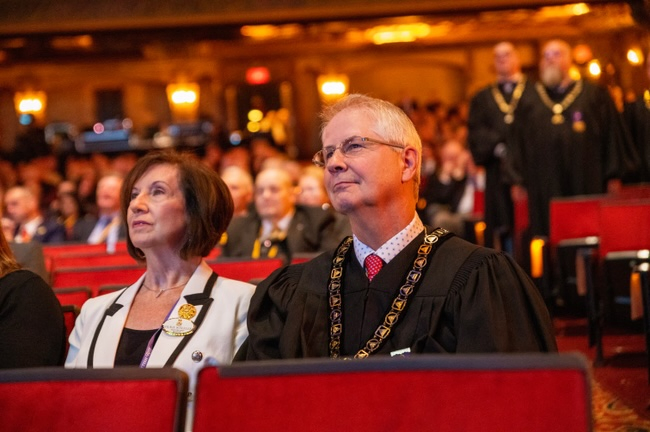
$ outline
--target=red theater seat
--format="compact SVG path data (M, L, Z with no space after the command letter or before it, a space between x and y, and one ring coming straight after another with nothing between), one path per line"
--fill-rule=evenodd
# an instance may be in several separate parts
M229 278L246 282L253 281L258 281L263 279L270 275L273 271L279 268L284 264L282 259L278 258L253 260L227 259L221 259L207 262L218 275Z
M491 355L422 355L403 358L378 357L363 360L341 361L318 359L252 362L220 367L208 367L199 372L195 409L194 432L221 431L344 431L371 432L383 430L410 432L432 430L439 432L472 431L582 432L591 430L591 403L588 367L584 357L576 354L495 354Z
M85 268L81 267L63 268L55 269L52 275L52 285L56 291L59 287L85 285L91 289L93 297L98 295L99 287L103 285L114 284L123 284L127 286L133 283L144 273L145 269L144 265L127 265L123 266L97 267L91 267Z
M184 430L188 388L188 378L185 373L172 368L150 369L124 367L112 369L79 369L45 368L19 369L0 371L0 410L1 428L3 432L45 431L52 432L90 431L97 432L127 431L148 432L179 432Z
M76 287L55 288L54 292L61 305L73 305L79 308L82 306L85 301L92 297L92 292L90 288L86 286L80 286Z

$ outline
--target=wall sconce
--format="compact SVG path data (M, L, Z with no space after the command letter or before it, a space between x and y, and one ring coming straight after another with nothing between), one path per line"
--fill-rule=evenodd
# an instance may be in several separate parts
M45 112L46 98L45 92L41 91L26 91L22 92L15 92L14 99L15 109L17 113L21 115L26 114L30 114L37 118L42 118Z
M601 68L599 61L596 59L590 61L587 65L588 69L588 71L591 76L596 78L600 76L602 71Z
M333 102L347 95L349 86L349 80L346 74L328 74L318 76L317 80L318 90L323 101L328 102Z
M643 62L643 55L640 49L636 48L632 48L627 51L627 55L626 56L628 61L631 65L636 66L641 65Z
M169 84L166 89L168 99L173 116L176 121L180 120L185 121L193 121L198 118L199 94L199 85L195 83L183 83L181 84Z

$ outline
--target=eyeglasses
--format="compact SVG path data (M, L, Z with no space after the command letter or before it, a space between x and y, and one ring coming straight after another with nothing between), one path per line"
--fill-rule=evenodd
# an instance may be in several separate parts
M334 154L337 149L340 150L343 157L350 158L356 157L363 153L367 149L371 146L377 144L384 145L395 148L404 149L404 146L383 142L372 138L356 136L354 136L345 140L336 146L334 147L326 147L317 152L312 159L312 161L316 166L325 167Z

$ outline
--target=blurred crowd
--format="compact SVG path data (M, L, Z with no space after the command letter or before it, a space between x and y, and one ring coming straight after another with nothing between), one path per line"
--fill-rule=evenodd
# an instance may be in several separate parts
M11 163L8 158L0 160L0 196L3 212L3 232L7 238L19 243L37 240L43 243L78 242L96 243L106 241L110 230L103 235L94 228L100 224L105 227L119 217L119 190L122 181L141 155L140 151L112 153L71 154L62 163L53 152L41 152L34 157ZM297 206L318 208L328 214L334 214L334 224L346 233L345 225L330 207L323 181L323 171L309 162L292 159L266 134L256 134L237 146L226 147L213 142L201 148L193 148L188 153L219 173L230 188L235 206L235 216L243 218L252 215L267 214L270 207L277 206L279 216L284 216ZM481 170L474 165L466 145L467 125L467 105L451 106L436 102L420 106L414 101L408 101L403 106L421 133L424 147L421 212L430 216L445 211L471 214L473 210L473 196L458 198L458 188L452 191L441 190L452 180L455 184L470 179L468 186L480 188ZM274 169L269 186L257 184L261 172ZM114 225L118 238L123 238L124 234L117 223ZM314 252L322 248L318 246L297 252ZM114 216L106 222L102 216ZM435 213L428 204L436 205Z
M477 241L474 223L487 215L489 238L486 245L511 251L511 246L493 241L496 230L512 230L512 200L525 195L526 188L534 190L547 180L544 173L530 174L540 166L537 157L520 153L539 151L546 145L544 131L553 124L552 131L559 131L558 146L565 146L564 120L573 141L587 136L592 143L591 121L588 100L583 110L579 101L590 96L593 86L585 80L567 81L568 96L546 84L547 76L557 76L561 88L571 62L561 64L566 45L561 41L552 46L557 59L542 60L540 100L535 99L532 80L525 81L512 43L503 43L495 47L495 64L498 80L466 101L452 106L439 101L420 102L416 97L394 101L412 120L422 140L422 168L417 211L424 222L432 226L442 226L471 241ZM235 206L235 217L221 243L225 256L284 256L321 251L350 231L346 221L331 208L323 183L323 171L306 160L295 160L275 143L271 134L257 133L236 145L226 144L221 138L190 149L189 154L220 174L229 187ZM17 243L37 240L43 243L76 242L109 243L125 237L124 227L119 218L119 190L123 179L143 152L71 154L64 159L41 143L30 157L22 144L16 151L22 152L20 158L0 160L0 196L3 232L7 238ZM560 185L554 195L567 195L583 193ZM506 218L494 214L499 200L506 202ZM505 181L503 170L506 158L512 171L518 170ZM623 104L613 105L609 99L605 104L618 107L617 121L623 122ZM484 121L481 110L494 112L497 120ZM578 148L576 169L586 156ZM528 115L525 126L517 128L517 119ZM560 98L545 107L544 96ZM508 139L495 131L507 126ZM500 107L495 91L504 94ZM29 143L38 140L31 130ZM519 91L514 87L519 81L525 90ZM545 234L543 219L538 234ZM535 125L539 117L548 116L551 121L541 120ZM581 177L575 170L566 175ZM495 187L500 187L504 190L495 195ZM621 129L630 141L632 135ZM516 193L520 185L524 193ZM273 247L282 241L282 248ZM553 111L564 104L557 114Z

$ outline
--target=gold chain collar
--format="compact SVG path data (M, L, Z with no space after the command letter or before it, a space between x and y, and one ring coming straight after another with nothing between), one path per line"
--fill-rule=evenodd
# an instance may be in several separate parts
M414 261L412 270L407 274L405 282L400 288L398 294L392 303L391 308L385 317L383 323L378 326L373 336L355 355L354 358L366 358L377 350L389 336L393 327L395 326L406 307L408 299L422 279L422 273L428 262L428 257L433 249L433 245L450 232L442 228L437 228L430 235L425 231L424 241L418 250L418 254ZM341 289L344 263L346 254L353 242L353 237L346 237L338 248L332 261L332 265L328 287L330 314L330 335L329 350L330 358L340 358L341 337L343 332L342 319L342 300Z
M523 93L527 79L523 77L517 84L513 91L511 102L507 103L498 87L497 83L493 84L491 89L492 95L501 112L505 114L504 121L507 124L511 124L514 120L514 112L516 109Z
M553 113L551 121L555 125L564 123L564 118L563 113L575 100L580 94L583 88L583 84L582 80L578 80L573 88L560 103L555 103L551 100L545 88L541 83L537 82L535 86L538 93L542 101Z

